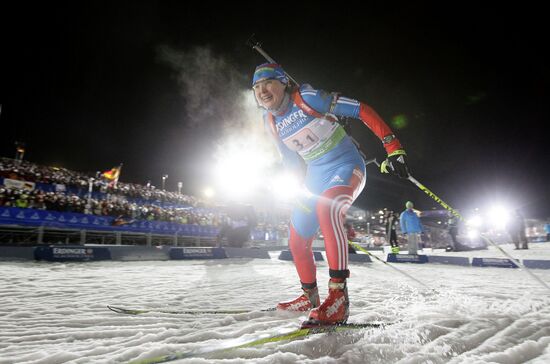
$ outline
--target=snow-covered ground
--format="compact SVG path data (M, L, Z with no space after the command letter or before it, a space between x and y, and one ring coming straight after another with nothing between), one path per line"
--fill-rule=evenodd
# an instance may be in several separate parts
M277 252L271 260L232 259L209 261L94 262L90 263L0 262L0 363L117 363L177 352L199 351L240 343L296 329L306 317L258 310L271 307L280 300L294 298L300 291L293 263L276 260ZM436 290L426 290L382 263L375 261L369 264L353 264L349 286L351 305L351 322L398 322L383 329L367 329L335 334L319 334L299 340L230 351L218 355L181 360L186 363L496 363L550 363L550 292L519 269L461 267L457 266L401 264L396 266ZM106 308L107 304L138 308L188 309L252 309L257 311L246 314L190 316L161 313L149 313L135 316L113 313ZM508 251L515 256L534 255L540 259L550 259L550 244L532 244L530 251ZM329 270L326 263L320 261L318 268L320 291L325 296ZM501 257L496 250L453 254L461 256L482 256ZM550 283L550 270L532 270L545 282Z

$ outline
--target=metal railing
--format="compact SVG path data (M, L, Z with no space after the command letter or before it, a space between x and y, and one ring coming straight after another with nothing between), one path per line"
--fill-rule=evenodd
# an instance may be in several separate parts
M77 245L90 244L127 245L156 246L161 245L184 246L215 246L216 242L216 237L208 236L187 236L179 234L160 234L114 231L108 231L77 229L69 229L53 228L42 226L37 227L25 226L0 225L0 245L9 246L27 246L61 244L79 244Z

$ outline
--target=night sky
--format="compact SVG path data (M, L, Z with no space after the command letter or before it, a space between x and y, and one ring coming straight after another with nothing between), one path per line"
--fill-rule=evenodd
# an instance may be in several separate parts
M413 176L452 206L464 210L501 201L524 212L525 216L550 217L550 176L548 144L549 69L545 12L535 7L482 9L477 5L460 2L457 9L392 4L386 8L368 6L362 11L346 2L306 7L278 2L239 8L207 3L204 8L173 1L117 4L94 2L84 4L3 6L0 156L14 157L14 141L26 142L25 159L44 165L55 165L90 173L125 163L120 181L161 185L161 176L168 173L167 188L175 191L177 181L184 181L184 192L195 195L207 183L208 157L224 130L222 119L235 114L229 89L248 89L254 67L265 60L244 43L253 32L266 49L296 80L366 102L376 110L395 131L407 151ZM439 207L409 182L379 174L374 166L369 166L367 187L355 205L373 210L387 206L401 211L406 200L413 200L420 209ZM351 122L351 133L361 144L368 157L381 159L386 155L380 143L360 121ZM200 65L201 60L212 66L212 72Z

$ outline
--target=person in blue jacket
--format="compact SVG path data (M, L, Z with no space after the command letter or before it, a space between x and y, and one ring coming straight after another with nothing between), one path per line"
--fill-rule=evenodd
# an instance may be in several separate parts
M412 201L406 201L406 210L401 213L400 218L400 225L402 233L407 236L408 246L408 254L418 254L418 244L421 240L421 233L423 232L423 228L420 219L413 209L414 205Z
M364 161L358 149L339 122L339 118L348 117L360 120L380 139L387 153L387 159L381 164L382 172L391 173L403 178L409 177L406 153L391 129L371 107L364 103L338 94L316 89L307 84L298 85L292 82L280 65L273 63L264 63L256 68L253 76L252 87L256 101L264 111L264 126L273 139L283 159L283 164L301 178L310 195L300 197L292 211L289 235L289 245L304 294L293 300L279 303L276 309L290 311L311 311L306 325L338 324L346 321L349 314L349 301L346 281L349 276L348 261L348 243L344 226L346 212L365 186L366 174ZM312 242L319 228L323 233L329 269L329 290L327 298L321 304L317 287L316 270L312 249Z

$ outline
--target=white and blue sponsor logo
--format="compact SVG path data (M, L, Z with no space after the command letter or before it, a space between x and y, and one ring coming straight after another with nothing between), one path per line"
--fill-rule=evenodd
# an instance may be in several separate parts
M54 258L90 258L94 256L93 249L85 248L52 248L52 254Z
M292 112L287 116L282 119L276 123L277 132L282 136L293 134L307 124L312 118L307 115L300 109Z

